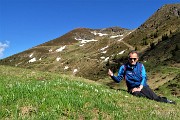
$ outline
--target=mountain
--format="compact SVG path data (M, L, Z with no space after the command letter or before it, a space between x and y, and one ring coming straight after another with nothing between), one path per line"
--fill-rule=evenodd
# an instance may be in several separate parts
M117 73L118 67L126 61L128 52L131 50L135 50L139 51L140 55L140 61L144 63L147 67L147 71L150 79L152 79L150 82L151 85L156 85L160 86L169 81L174 79L180 72L179 68L180 54L180 41L180 4L168 4L163 6L159 9L146 21L136 29L132 30L127 29L119 27L112 27L100 29L78 28L73 30L62 36L55 39L39 45L1 60L0 59L0 64L39 70L44 71L56 72L60 74L72 74L76 76L84 77L96 81L100 81L107 78L107 69L110 68ZM172 67L172 71L167 71L162 75L156 71L162 71L162 66ZM173 70L177 72L172 73ZM170 78L168 76L171 74ZM163 78L163 80L158 80Z
M109 47L109 45L114 43L122 39L126 36L132 32L132 30L130 30L118 27L109 27L111 28L98 29L78 28L69 32L66 34L60 37L42 44L34 47L30 49L1 60L1 64L2 64L21 67L26 68L36 69L45 71L49 71L62 73L69 74L77 74L75 75L86 77L91 76L91 78L98 78L98 74L105 71L104 70L104 63L108 62L109 56L112 52L107 50ZM117 46L113 48L117 55L119 53L123 54L123 50L128 49L128 47L126 46L121 48L120 50L118 46Z

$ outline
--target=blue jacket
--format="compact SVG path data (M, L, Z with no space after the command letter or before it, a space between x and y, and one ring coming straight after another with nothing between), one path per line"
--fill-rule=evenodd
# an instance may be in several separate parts
M141 86L139 85L147 86L146 80L147 81L145 68L144 65L138 62L137 61L136 65L131 65L128 63L125 64L120 67L119 71L117 76L113 76L111 77L114 81L119 83L123 78L125 78L128 90L129 91L134 88L137 87Z

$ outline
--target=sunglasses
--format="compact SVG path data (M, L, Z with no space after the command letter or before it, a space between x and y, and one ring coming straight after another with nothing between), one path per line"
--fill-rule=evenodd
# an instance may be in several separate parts
M129 60L131 60L132 62L132 60L136 61L138 59L136 58L129 58Z

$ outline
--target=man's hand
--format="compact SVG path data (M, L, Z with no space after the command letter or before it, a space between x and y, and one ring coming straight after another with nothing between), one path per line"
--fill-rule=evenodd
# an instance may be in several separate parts
M109 69L108 71L108 75L111 76L113 76L113 72Z
M141 91L143 87L143 85L141 85L137 88L133 88L132 91L132 93L137 91Z

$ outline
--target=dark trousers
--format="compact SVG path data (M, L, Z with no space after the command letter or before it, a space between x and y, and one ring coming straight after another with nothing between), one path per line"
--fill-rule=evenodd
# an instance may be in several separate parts
M130 92L130 93L135 96L142 97L146 97L146 98L160 102L164 102L167 103L167 98L165 97L161 97L155 94L148 86L144 86L141 91L133 92L134 93Z

